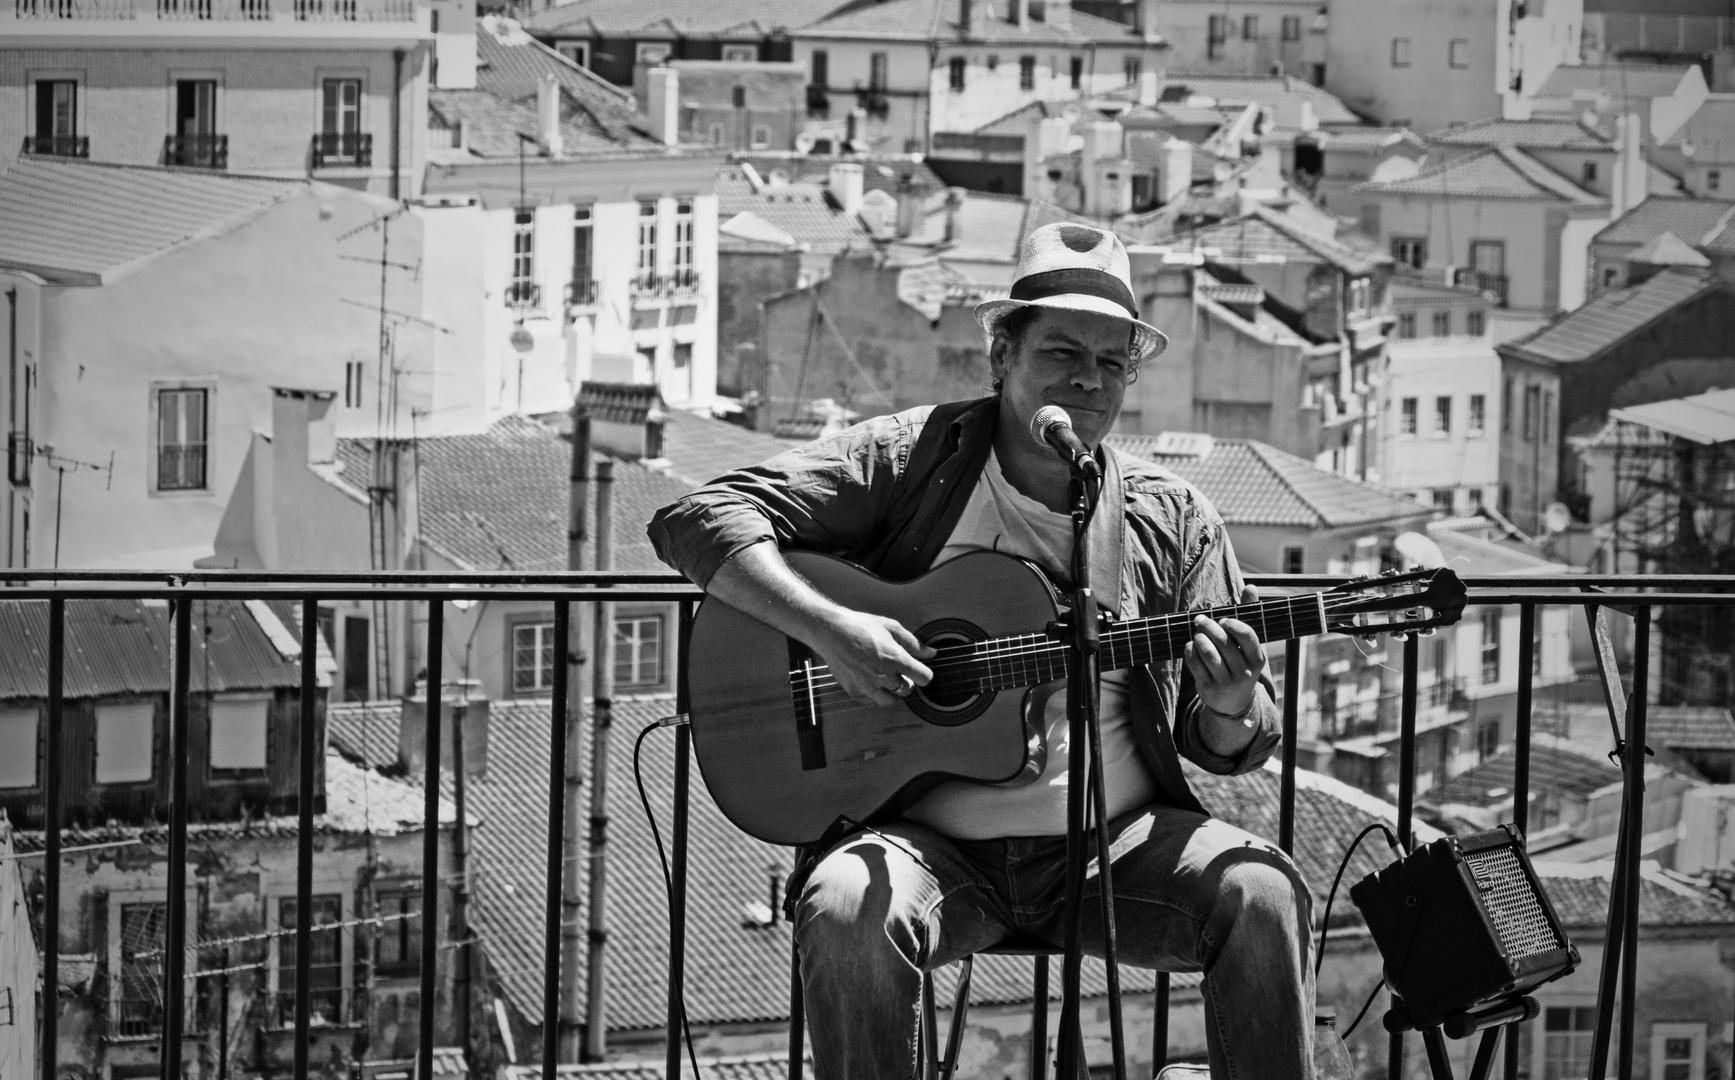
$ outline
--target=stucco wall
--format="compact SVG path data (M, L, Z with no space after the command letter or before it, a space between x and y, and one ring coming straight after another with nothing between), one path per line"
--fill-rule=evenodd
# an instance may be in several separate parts
M1498 496L1498 446L1501 364L1486 335L1389 341L1388 362L1380 390L1383 397L1381 483L1427 501L1431 488L1479 489L1486 504L1493 505ZM1433 433L1436 398L1443 396L1452 398L1451 431L1444 436ZM1401 432L1402 400L1416 398L1418 433L1406 436ZM1483 397L1483 429L1473 434L1469 430L1471 396ZM1418 335L1426 330L1427 311L1417 311ZM1453 310L1453 318L1461 327L1464 312ZM1468 500L1459 510L1471 512Z
M719 393L735 396L759 387L761 375L761 305L767 298L796 287L801 271L801 256L796 252L783 253L723 254L719 256L718 309L718 363L717 384Z
M1327 43L1326 87L1353 109L1387 123L1402 123L1423 134L1458 123L1501 114L1501 100L1494 81L1498 30L1494 0L1463 0L1443 4L1431 0L1355 0L1332 5ZM1452 39L1468 40L1468 67L1449 67L1448 42ZM1410 39L1410 66L1392 66L1392 42L1395 37Z
M1150 3L1158 18L1157 32L1169 43L1166 64L1174 72L1269 76L1277 66L1285 73L1305 78L1311 76L1310 63L1324 60L1322 35L1308 33L1319 6L1303 0L1269 0L1262 2L1213 3L1184 0ZM1209 19L1213 15L1226 17L1228 34L1214 51L1208 48ZM1282 20L1286 15L1300 19L1300 35L1288 41L1282 37ZM1257 17L1256 36L1250 39L1243 35L1247 16Z
M1377 233L1380 251L1390 252L1392 237L1426 237L1430 264L1470 267L1470 246L1473 241L1486 240L1504 242L1509 305L1513 310L1553 315L1558 294L1558 232L1550 232L1546 204L1540 201L1461 198L1429 199L1362 192L1363 204L1377 206Z

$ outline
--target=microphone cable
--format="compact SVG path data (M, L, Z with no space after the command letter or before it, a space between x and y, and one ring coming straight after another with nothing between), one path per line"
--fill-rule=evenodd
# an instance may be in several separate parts
M642 728L635 740L632 758L634 779L641 805L652 834L659 858L665 889L665 900L671 928L674 916L672 875L659 828L648 798L642 771L642 750L646 737L653 731L685 722L685 717L661 719ZM683 1035L688 1056L696 1080L702 1080L702 1074L696 1059L685 1002L683 985L678 992Z

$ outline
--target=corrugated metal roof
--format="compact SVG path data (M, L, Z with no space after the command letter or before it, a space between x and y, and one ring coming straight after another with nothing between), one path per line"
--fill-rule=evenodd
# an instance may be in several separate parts
M1487 148L1426 169L1411 177L1387 182L1374 182L1358 185L1354 191L1372 195L1416 195L1446 198L1493 198L1555 201L1587 206L1606 205L1607 200L1576 186L1513 146L1501 145Z
M66 615L63 692L68 699L121 694L168 693L172 684L170 607L133 600L68 600ZM299 687L299 661L283 656L241 600L195 600L192 606L191 685L196 693ZM47 692L48 605L46 601L0 601L0 698L46 698Z
M1669 96L1674 93L1693 68L1689 65L1663 65L1627 63L1563 65L1556 67L1532 96L1536 98L1567 98L1580 91L1597 91L1618 98Z
M23 156L0 172L0 265L27 270L59 283L96 283L105 272L204 236L308 188L307 182L245 178L207 170L167 169L111 165L72 159Z
M1703 445L1710 445L1735 441L1735 389L1711 391L1700 395L1610 410L1610 419L1637 424Z
M1670 267L1639 283L1604 292L1577 309L1562 314L1530 335L1498 347L1548 362L1577 362L1594 358L1684 304L1714 290L1735 296L1735 289L1710 272Z

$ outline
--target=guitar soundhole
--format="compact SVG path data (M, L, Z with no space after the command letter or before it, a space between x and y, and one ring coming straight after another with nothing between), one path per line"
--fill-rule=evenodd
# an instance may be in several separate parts
M960 619L944 619L927 625L917 631L917 637L941 653L933 662L934 678L928 686L920 688L906 700L909 708L927 722L943 726L961 725L977 718L992 704L995 694L981 692L976 685L981 673L974 664L961 663L955 655L948 660L947 654L987 639L988 635L973 624Z

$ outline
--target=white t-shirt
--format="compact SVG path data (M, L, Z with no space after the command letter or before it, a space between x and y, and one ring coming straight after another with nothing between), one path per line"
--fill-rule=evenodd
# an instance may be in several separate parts
M1063 690L1050 697L1045 715L1048 752L1044 771L1035 782L1017 788L957 780L946 780L922 797L903 816L947 835L963 839L1062 835L1066 832L1069 747L1069 727ZM956 527L936 560L937 564L971 551L990 550L1030 559L1058 579L1069 576L1072 545L1072 520L1017 491L1004 475L992 451ZM1159 790L1138 752L1131 727L1128 672L1104 672L1101 682L1100 705L1106 800L1109 818L1153 801Z

